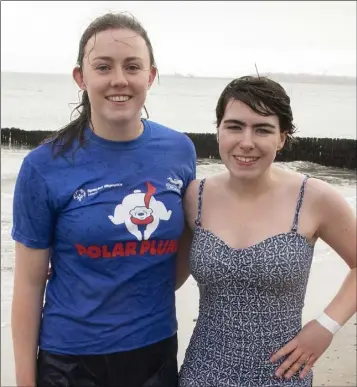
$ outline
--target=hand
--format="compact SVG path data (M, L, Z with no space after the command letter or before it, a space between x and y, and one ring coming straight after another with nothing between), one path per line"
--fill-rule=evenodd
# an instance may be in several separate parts
M273 355L270 360L273 364L283 357L289 355L276 371L275 376L280 377L285 373L284 377L289 380L302 366L303 368L300 374L300 378L302 379L306 376L313 365L329 346L331 343L333 338L333 334L325 328L319 324L316 320L312 320L304 326L300 332L288 343Z

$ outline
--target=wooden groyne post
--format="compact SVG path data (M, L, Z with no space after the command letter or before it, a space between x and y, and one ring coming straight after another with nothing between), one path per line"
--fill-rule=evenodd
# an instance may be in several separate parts
M290 147L284 147L282 151L277 154L276 161L288 162L293 161L306 161L330 167L336 167L357 170L357 140L352 139L314 138L309 138L297 137L292 143ZM1 145L22 148L35 148L45 139L55 132L48 131L27 131L16 128L1 128ZM185 133L193 142L195 146L198 158L206 158L219 159L218 147L215 134L211 133Z

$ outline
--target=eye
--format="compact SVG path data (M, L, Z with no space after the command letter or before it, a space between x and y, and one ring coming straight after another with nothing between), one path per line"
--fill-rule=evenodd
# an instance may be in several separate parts
M136 72L140 70L140 67L138 65L132 64L130 65L129 65L125 68L130 72Z
M95 68L101 72L108 71L110 69L108 65L103 64L98 66Z
M241 127L236 125L231 125L226 127L228 128L226 129L233 130L241 130Z
M264 134L268 134L272 133L271 129L262 128L258 128L257 131L259 133Z

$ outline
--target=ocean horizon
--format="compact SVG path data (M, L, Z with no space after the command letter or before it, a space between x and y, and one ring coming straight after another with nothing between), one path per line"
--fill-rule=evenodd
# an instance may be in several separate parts
M271 73L267 76L282 84L290 98L298 137L338 138L356 139L356 85L355 78L332 76ZM2 85L1 92L1 128L16 128L27 130L41 130L56 131L72 120L71 115L80 98L80 91L70 74L6 72L2 71L1 76ZM215 133L215 109L220 94L232 78L200 77L184 74L169 75L161 74L148 93L146 106L150 119L182 132L193 133Z
M337 74L306 73L295 73L273 72L258 72L244 73L220 76L201 76L200 74L190 73L181 73L177 72L173 73L161 73L159 70L159 76L162 77L195 78L208 79L231 79L245 75L262 76L266 76L278 81L295 82L327 83L348 84L356 84L357 80L356 76ZM1 73L18 74L52 75L67 76L71 76L70 72L27 72L23 71L1 70Z

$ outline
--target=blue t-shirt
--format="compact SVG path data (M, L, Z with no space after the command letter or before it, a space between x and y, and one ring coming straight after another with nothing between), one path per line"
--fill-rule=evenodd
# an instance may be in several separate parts
M71 354L105 354L135 349L157 342L175 334L177 327L175 304L175 261L179 238L184 226L182 199L188 184L195 178L196 154L191 140L184 134L150 121L145 121L143 134L133 141L123 142L108 141L97 136L89 128L85 132L85 145L77 150L78 142L74 143L71 150L63 156L53 157L51 143L41 145L25 157L17 179L14 196L12 237L16 240L31 248L50 248L51 254L50 260L53 272L47 286L40 333L39 348L56 353Z

